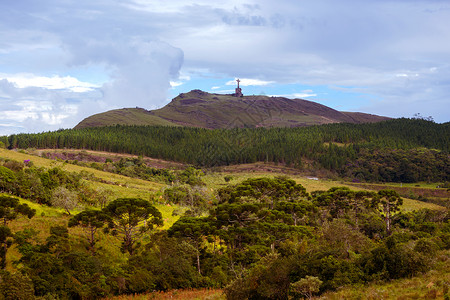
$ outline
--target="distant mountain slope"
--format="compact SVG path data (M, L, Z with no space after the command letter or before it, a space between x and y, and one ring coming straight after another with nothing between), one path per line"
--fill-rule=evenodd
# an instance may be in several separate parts
M79 123L75 128L80 128L104 126L119 124L126 125L154 125L200 127L213 129L218 128L249 127L295 127L345 122L352 123L358 123L377 122L389 119L390 118L361 113L341 112L315 102L299 99L290 99L281 97L253 96L235 97L231 95L213 94L197 90L179 95L163 108L151 111L138 108L127 108L109 111L88 117Z
M105 126L110 126L118 124L125 125L149 125L174 126L178 126L178 125L167 120L157 116L146 110L141 108L124 108L109 111L102 113L96 114L86 118L75 127L76 128L98 127Z

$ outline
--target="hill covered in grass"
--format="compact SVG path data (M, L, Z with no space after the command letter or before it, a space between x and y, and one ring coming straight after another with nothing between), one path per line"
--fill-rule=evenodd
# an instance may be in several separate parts
M213 129L221 128L250 127L296 127L335 123L362 123L377 122L389 119L390 118L363 113L341 112L315 102L299 99L290 99L282 97L271 97L258 95L237 97L231 95L213 94L198 90L194 90L187 93L183 93L176 97L167 105L160 109L150 111L140 108L126 108L109 111L91 116L80 122L75 128L97 127L114 125L118 124L122 125L179 126L197 127Z

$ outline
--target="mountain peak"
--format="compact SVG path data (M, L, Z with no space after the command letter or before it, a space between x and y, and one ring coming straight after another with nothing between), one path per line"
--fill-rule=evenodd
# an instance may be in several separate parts
M75 128L106 126L118 124L129 125L152 125L200 127L213 129L218 128L249 127L294 127L346 122L351 123L379 122L390 118L361 113L341 112L321 104L312 101L301 99L293 99L260 95L237 96L233 94L215 94L196 89L189 92L180 94L164 107L153 111L136 108L127 108L109 111L89 117L80 122Z

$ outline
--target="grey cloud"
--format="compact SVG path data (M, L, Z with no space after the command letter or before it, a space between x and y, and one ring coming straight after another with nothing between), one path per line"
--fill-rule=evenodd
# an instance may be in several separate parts
M55 36L61 50L60 68L70 69L76 67L92 64L102 64L110 73L112 80L103 87L106 102L111 101L111 105L119 105L118 98L126 94L124 90L128 86L128 98L121 100L122 104L151 107L166 100L170 80L178 77L178 73L183 61L183 55L182 51L161 41L152 29L152 21L145 15L131 11L119 1L95 1L81 1L45 1L38 6L31 3L26 9L27 13L21 12L20 4L15 4L13 8L7 9L10 13L14 12L16 17L21 19L25 27L34 25L37 31L41 31L45 35ZM16 26L13 21L9 26Z
M355 107L375 111L388 111L386 103L391 103L393 107L407 107L415 111L441 107L436 113L442 114L450 88L445 78L450 78L447 63L450 59L449 2L442 0L383 0L377 1L345 0L337 2L332 0L310 1L289 0L281 1L258 0L234 1L161 1L159 9L152 9L153 1L138 1L44 0L39 2L23 0L0 4L0 23L3 28L1 32L0 53L15 52L16 62L9 57L9 64L26 71L43 69L48 73L70 70L91 65L100 65L109 72L110 80L95 93L89 95L89 101L79 100L77 117L87 116L89 112L127 106L156 107L166 100L170 80L176 79L183 63L185 71L202 70L231 77L238 76L278 82L345 87L350 86L374 99L372 104ZM65 95L53 93L45 96L67 104L66 97L78 99L81 95ZM395 77L404 74L418 74L418 77ZM34 90L37 96L42 97L44 91ZM2 70L7 65L0 62ZM9 93L20 93L12 89Z

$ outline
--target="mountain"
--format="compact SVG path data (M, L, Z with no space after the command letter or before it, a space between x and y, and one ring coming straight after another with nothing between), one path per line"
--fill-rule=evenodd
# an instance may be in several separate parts
M238 97L231 95L215 94L204 92L200 90L193 90L187 93L182 93L163 108L150 111L140 108L128 108L113 110L91 116L85 119L75 126L76 129L90 127L108 126L117 124L128 125L153 125L198 127L214 129L219 128L248 127L295 127L335 123L363 123L384 121L390 118L374 115L355 112L341 112L315 102L301 99L290 99L282 97L273 97L257 95Z

